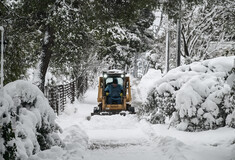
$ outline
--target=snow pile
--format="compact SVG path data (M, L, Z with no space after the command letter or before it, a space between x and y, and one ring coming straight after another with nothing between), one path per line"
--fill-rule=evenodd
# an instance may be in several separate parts
M1 126L11 123L13 129L11 141L8 140L8 144L4 146L12 145L10 146L16 145L16 157L20 159L26 159L32 155L37 153L41 150L48 149L55 145L63 145L57 133L59 128L55 121L56 116L52 109L49 105L48 100L44 96L42 92L34 85L25 81L19 80L8 84L4 88L5 93L3 97L0 98L0 109L1 120ZM1 147L1 155L8 151L8 147ZM9 134L2 132L0 137L8 136ZM1 143L3 142L1 139Z
M137 91L139 100L142 102L146 99L149 93L154 87L154 85L157 81L158 80L162 77L161 71L159 70L157 70L150 68L147 73L143 76L139 84L138 83Z
M63 142L65 143L65 147L63 148L56 146L54 146L50 149L42 151L30 157L28 160L68 160L82 160L85 152L87 151L87 145L88 137L86 137L86 133L77 125L70 125L72 126L66 125L70 127L68 127L64 128L64 131L62 136L61 134L61 138L63 138Z
M196 62L189 65L182 66L172 70L156 83L156 87L149 95L147 99L140 111L140 116L146 118L153 123L165 123L165 117L171 117L170 121L171 125L175 125L180 130L186 130L191 131L213 129L227 125L234 127L235 122L234 99L234 92L232 88L235 84L233 83L228 83L228 79L234 75L234 70L232 70L234 63L234 56L230 57L221 57L201 62Z

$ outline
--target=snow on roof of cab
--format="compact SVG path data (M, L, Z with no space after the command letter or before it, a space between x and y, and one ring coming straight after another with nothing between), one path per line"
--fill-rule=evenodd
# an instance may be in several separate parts
M124 72L120 70L114 69L112 70L108 70L107 73L110 74L123 74Z

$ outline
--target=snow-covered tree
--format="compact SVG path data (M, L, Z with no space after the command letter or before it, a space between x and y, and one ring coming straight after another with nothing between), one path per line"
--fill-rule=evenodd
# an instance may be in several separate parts
M156 68L164 69L165 59L165 35L164 30L166 30L166 17L169 16L170 43L170 68L175 68L176 42L176 36L177 28L176 23L177 19L181 18L181 48L182 64L188 64L192 62L215 57L222 56L229 56L233 55L234 50L230 47L219 49L223 47L217 47L225 42L234 40L234 28L232 24L234 21L234 1L222 1L214 0L210 1L192 0L178 0L176 1L162 1L163 3L159 4L159 10L163 15L161 19L160 27L163 32L158 32L158 35L156 37L156 45L149 56L148 60L150 61L151 67Z
M49 149L51 147L56 145L61 146L62 142L57 134L60 128L55 122L56 116L52 109L49 105L48 101L38 87L28 82L19 80L8 84L4 88L4 96L1 96L0 101L0 116L1 120L0 122L1 126L0 135L1 142L0 153L0 157L4 157L6 159L27 159L28 157L37 153L41 150Z
M217 51L217 47L212 50L208 50L212 42L217 42L217 45L220 45L221 42L228 41L234 38L234 27L232 27L232 23L234 23L235 16L232 14L234 11L234 1L207 1L207 3L196 5L190 10L185 9L182 18L182 40L183 44L182 51L184 57L191 61L199 60L201 59L205 59L216 56L215 52Z
M111 62L106 59L111 57L115 62L119 62L123 69L124 62L127 65L132 65L133 61L133 54L140 53L149 48L152 40L151 34L146 30L151 23L153 18L151 11L154 9L155 1L151 0L145 1L124 1L82 1L58 1L52 0L44 2L35 0L31 1L24 0L17 2L0 1L4 14L0 14L2 25L7 26L6 31L8 44L6 48L5 55L7 61L5 69L7 67L5 82L6 83L19 78L24 75L27 69L37 65L38 71L38 86L43 90L44 83L47 70L49 68L53 74L61 75L62 74L72 77L76 77L82 74L86 75L88 72L86 65L94 66L97 64L104 65L105 62ZM122 34L115 32L115 26L126 32L124 39L116 38ZM11 71L18 73L12 76ZM14 63L22 67L17 67ZM95 67L89 69L95 70ZM19 70L16 68L22 68Z

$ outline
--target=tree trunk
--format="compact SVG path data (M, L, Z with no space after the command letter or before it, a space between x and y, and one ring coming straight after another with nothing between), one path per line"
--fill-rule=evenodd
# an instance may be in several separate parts
M42 47L41 58L40 71L40 82L39 87L42 92L44 92L45 79L47 71L50 61L53 52L52 51L52 47L54 43L54 33L52 28L48 25L45 30L44 35L45 33Z
M186 41L185 36L182 30L181 31L182 37L184 44L184 50L185 54L184 55L185 57L189 57L189 55L188 46Z

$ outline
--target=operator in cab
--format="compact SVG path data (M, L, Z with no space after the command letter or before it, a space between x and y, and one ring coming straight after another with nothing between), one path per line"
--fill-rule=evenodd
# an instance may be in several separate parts
M123 94L123 88L119 83L118 85L118 80L115 78L114 77L112 84L108 85L105 89L105 91L107 98L107 103L110 104L121 104L121 98Z

